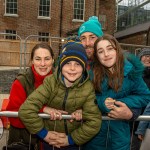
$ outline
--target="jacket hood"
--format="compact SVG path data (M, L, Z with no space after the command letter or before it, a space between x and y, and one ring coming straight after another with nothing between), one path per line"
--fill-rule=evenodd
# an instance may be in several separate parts
M128 74L131 78L135 78L141 76L143 76L144 66L141 62L139 58L132 54L127 54L129 55L125 55L124 70L124 76L126 76Z

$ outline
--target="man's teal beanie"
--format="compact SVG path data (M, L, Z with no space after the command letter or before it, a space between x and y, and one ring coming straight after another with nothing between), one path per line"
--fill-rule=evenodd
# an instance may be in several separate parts
M98 37L102 36L103 34L102 28L100 22L98 21L98 17L97 16L94 16L90 17L88 21L84 22L80 27L78 33L79 38L83 33L88 32L90 32L94 34Z

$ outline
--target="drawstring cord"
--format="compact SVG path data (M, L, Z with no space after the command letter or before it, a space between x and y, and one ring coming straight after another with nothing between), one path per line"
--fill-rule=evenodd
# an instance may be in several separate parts
M108 147L108 143L109 137L110 125L110 121L109 119L108 124L107 136L106 141L106 150Z

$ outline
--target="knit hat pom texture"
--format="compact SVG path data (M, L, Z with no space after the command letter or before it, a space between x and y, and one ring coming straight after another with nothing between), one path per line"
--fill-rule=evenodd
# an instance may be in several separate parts
M94 34L98 37L103 36L103 33L102 28L97 16L94 16L90 17L88 21L84 22L80 27L78 33L79 38L83 33L88 32L90 32Z

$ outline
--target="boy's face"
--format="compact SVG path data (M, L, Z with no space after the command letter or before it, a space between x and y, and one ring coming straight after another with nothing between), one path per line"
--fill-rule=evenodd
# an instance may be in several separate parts
M81 77L83 70L82 66L76 61L69 61L69 62L65 64L62 68L62 73L64 77L64 81L67 87L70 87L77 79Z

